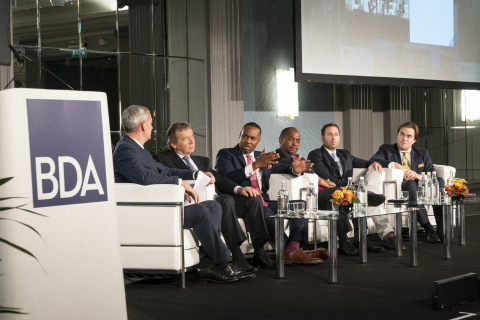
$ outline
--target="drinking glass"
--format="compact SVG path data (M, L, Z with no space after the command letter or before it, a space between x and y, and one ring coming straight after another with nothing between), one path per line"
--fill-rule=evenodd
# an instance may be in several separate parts
M287 203L287 215L291 216L295 216L296 214L296 203L292 203L291 202Z
M298 202L294 204L296 205L295 212L298 217L299 216L304 214L305 212L305 203L303 202Z
M409 192L407 191L402 191L400 195L400 199L403 200L409 200Z

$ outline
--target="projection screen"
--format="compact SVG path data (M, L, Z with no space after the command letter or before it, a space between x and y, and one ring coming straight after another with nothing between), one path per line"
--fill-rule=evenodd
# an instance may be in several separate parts
M354 84L398 85L470 89L480 89L480 0L295 0L296 81L301 82L320 82Z

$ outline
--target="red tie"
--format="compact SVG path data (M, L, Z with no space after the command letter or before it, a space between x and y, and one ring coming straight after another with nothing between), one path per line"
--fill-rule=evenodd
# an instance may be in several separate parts
M256 172L253 172L253 173L250 178L251 183L251 187L258 191L262 199L263 205L263 206L267 206L267 204L264 200L261 192L257 178ZM249 154L246 155L247 159L247 164L249 165L253 163L254 162L251 155Z

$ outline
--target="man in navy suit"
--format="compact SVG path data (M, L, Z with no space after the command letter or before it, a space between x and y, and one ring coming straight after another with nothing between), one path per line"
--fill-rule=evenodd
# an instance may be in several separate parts
M269 239L269 235L266 228L263 216L263 207L262 200L257 190L250 187L241 187L236 183L221 175L211 168L209 158L205 157L191 155L195 150L195 139L194 134L189 124L184 122L178 122L171 125L167 132L167 141L169 150L154 154L153 158L167 167L185 170L200 170L204 172L210 172L215 178L215 186L218 193L214 200L221 204L223 213L221 230L227 246L232 252L232 258L233 264L243 271L257 271L245 259L239 246L246 240L246 236L241 227L237 218L243 218L247 230L250 234L252 243L255 251L260 250ZM274 263L270 265L262 265L262 267L269 269L275 269L277 265Z
M134 183L143 185L160 184L173 184L180 185L185 188L185 194L189 202L193 199L196 204L184 207L184 228L188 229L193 228L195 234L202 245L200 249L200 260L195 281L202 282L214 282L223 283L252 278L254 274L242 271L227 261L230 252L223 243L220 233L222 213L220 205L214 201L206 201L198 205L199 197L193 189L184 179L195 179L199 171L173 169L167 168L153 159L151 155L142 145L151 138L152 124L152 118L148 109L142 106L132 105L122 112L122 124L126 133L115 147L113 155L114 174L116 183ZM214 177L209 173L204 173L212 177L210 181L214 182Z
M223 175L243 187L250 186L258 190L262 196L265 221L271 239L275 239L275 220L269 217L277 213L277 202L267 202L270 200L268 194L270 173L285 173L297 175L305 171L309 171L312 164L306 161L301 161L301 156L291 165L278 163L279 155L275 152L266 152L266 148L261 152L254 151L261 140L261 127L253 121L244 125L240 133L239 142L234 148L226 148L219 151L217 155L215 167L218 173ZM321 258L313 258L315 253L311 253L311 256L300 249L300 242L304 243L308 242L308 220L302 219L290 219L290 233L285 254L285 264L305 264L314 265L322 262ZM254 257L253 263L261 265L264 260L270 260L268 256L263 252L258 252Z
M435 243L443 240L443 232L442 228L443 224L442 207L435 205L433 207L435 218L437 225L437 233L433 228L428 219L427 213L423 205L417 205L417 193L418 189L417 184L421 177L421 172L434 172L434 167L432 161L426 149L414 147L413 145L417 140L419 136L419 130L417 125L412 122L406 122L400 126L397 132L397 143L393 144L383 144L371 159L373 161L377 161L381 163L383 167L401 169L404 173L404 179L402 183L402 191L409 191L410 205L416 207L420 208L417 215L417 219L421 226L425 229L427 236L427 242ZM444 188L445 184L443 178L437 178L439 183L439 188Z
M381 165L377 162L365 160L352 156L348 150L340 149L336 149L340 141L340 131L336 124L330 123L323 126L321 131L323 146L310 152L308 159L314 163L313 169L317 175L332 182L338 187L347 186L349 178L353 176L353 168L369 168L365 179L366 186L368 191L380 192L378 186L380 183L380 175L383 171ZM348 225L338 229L339 245L339 252L348 255L358 255L359 239L357 219L353 220L355 228L354 233L353 244L348 238L346 234L352 228ZM389 238L393 236L393 229L384 216L375 217L373 219L382 242L383 247L387 247L385 241ZM383 203L386 198L382 195L369 192L368 197L369 211L378 210L378 208L372 208ZM383 250L381 247L377 247L370 243L367 243L367 251L373 253L377 253ZM328 188L330 194L334 192L335 188Z

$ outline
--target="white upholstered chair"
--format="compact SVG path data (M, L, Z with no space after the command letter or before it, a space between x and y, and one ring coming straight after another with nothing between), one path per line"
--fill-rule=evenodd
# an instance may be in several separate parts
M117 204L117 212L122 264L125 273L164 273L182 274L182 287L185 287L185 271L199 263L198 247L199 243L195 238L191 230L183 230L184 187L174 185L151 185L147 186L125 183L115 184Z

